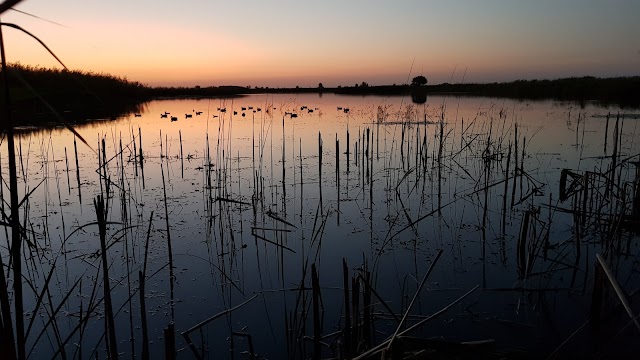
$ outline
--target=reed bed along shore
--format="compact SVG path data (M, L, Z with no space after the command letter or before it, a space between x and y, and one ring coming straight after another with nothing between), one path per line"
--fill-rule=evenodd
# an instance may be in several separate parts
M15 133L17 209L9 199L7 141L0 148L2 215L2 304L3 334L22 332L25 356L32 358L319 358L442 357L554 357L627 354L638 350L636 290L640 284L637 265L640 210L638 114L620 109L555 102L524 102L494 98L430 97L424 105L400 98L276 94L229 99L157 100L115 121L76 126L77 135L61 128ZM18 215L23 252L19 259L13 258L9 221ZM20 261L24 317L20 320L13 311L18 289L14 275L16 261ZM2 349L19 348L18 338L3 337Z

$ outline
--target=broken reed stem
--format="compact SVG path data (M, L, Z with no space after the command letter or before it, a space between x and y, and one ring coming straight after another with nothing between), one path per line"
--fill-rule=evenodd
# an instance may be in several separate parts
M398 333L396 337L400 337L405 335L442 314L447 311L461 301L480 287L481 286L477 285L476 286L460 297L453 302L443 308L430 316L423 319L419 321L415 324L403 331ZM386 348L388 343L391 339L390 337L389 339L370 349L366 352L353 359L354 360L360 360L368 358L372 355Z
M596 257L608 279L620 300L627 313L632 320L638 330L640 330L640 324L629 303L624 291L620 286L617 281L613 273L602 256L600 254L596 254Z
M192 332L201 328L207 324L240 308L253 300L259 296L256 294L240 304L219 313L199 323L185 331L180 334L185 338L185 339L194 356L198 359L202 358L192 341L189 335Z
M390 350L391 347L394 340L398 335L413 306L428 278L435 266L443 251L441 248L436 255L429 268L418 287L414 296L411 301L395 331L388 343L386 349Z

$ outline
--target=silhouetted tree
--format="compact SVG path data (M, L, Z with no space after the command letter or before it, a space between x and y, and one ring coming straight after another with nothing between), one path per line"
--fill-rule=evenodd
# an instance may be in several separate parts
M324 87L322 83L319 83L318 86L319 89L324 89Z
M425 76L421 75L419 76L417 76L412 79L412 83L411 84L415 86L419 86L426 85L428 82L427 78Z

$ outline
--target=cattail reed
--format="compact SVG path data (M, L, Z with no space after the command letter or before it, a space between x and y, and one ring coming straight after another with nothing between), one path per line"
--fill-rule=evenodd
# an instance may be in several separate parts
M74 146L75 159L76 169L76 176L78 192L79 203L82 204L81 189L80 171L79 164L78 153L77 148L77 144L75 134L74 137L74 142L73 140Z
M520 163L519 173L520 175L519 179L520 183L519 189L520 193L520 198L524 197L523 196L524 186L523 186L525 171L524 166L526 143L526 137L523 137L522 144L522 157Z
M319 360L321 357L321 347L322 327L320 317L320 289L319 280L315 263L313 263L311 267L312 273L311 275L312 279L313 307L313 319L314 341L313 360Z
M323 199L322 194L322 164L323 144L321 134L319 131L318 136L318 158L319 156L318 165L318 170L319 186L319 190L320 206L322 207L323 202L322 199Z
M335 154L336 162L336 181L337 203L337 214L336 221L337 219L337 224L340 225L340 175L339 148L340 150L339 144L339 140L337 135L336 133L335 146L335 150L336 156Z
M345 145L346 153L346 163L347 167L346 171L348 175L349 174L350 158L350 137L349 128L347 125L346 136L346 147Z
M304 184L303 179L303 171L302 150L302 138L300 138L299 151L300 171L300 218L302 219L304 201L304 197L303 184Z
M344 345L344 353L345 357L349 357L351 353L352 349L351 332L351 315L350 310L349 291L348 270L347 263L345 258L343 258L343 281L344 303L344 307L345 323L343 333Z
M511 141L508 145L507 160L505 174L504 187L502 209L502 232L503 238L506 234L506 212L508 192L509 177L509 173L511 154Z
M282 200L285 213L286 215L286 146L285 125L284 116L282 119L282 155L281 159L282 165Z
M610 113L607 113L606 120L605 132L604 137L604 149L603 151L606 156L607 153L608 135L609 123L610 117Z
M179 130L179 138L180 152L181 170L181 178L184 178L184 171L183 152L183 146L182 141L181 130Z
M99 229L103 277L103 282L105 314L105 331L107 334L108 352L110 358L117 359L118 355L116 334L110 287L109 268L107 257L106 234L108 207L108 197L106 204L103 195L98 195L94 201L94 206L96 211L97 221ZM107 185L106 193L108 194L109 190Z
M143 165L142 166L144 159L143 153L142 140L141 129L140 127L138 128L139 132L139 137L138 135L139 143L139 154L141 168Z
M72 193L71 192L71 189L69 173L69 165L66 146L64 147L65 163L66 169L65 171L67 179L68 190L68 194Z
M161 172L163 191L163 198L165 214L165 220L167 240L167 248L169 264L169 273L170 295L170 300L171 318L173 322L175 317L174 306L174 270L171 237L170 224L168 212L168 208L166 190L166 186L163 165L162 159L161 162Z
M164 330L164 342L165 356L165 360L174 360L176 357L175 331L175 326L172 320Z
M526 266L527 262L527 254L526 250L528 238L530 218L533 211L527 209L524 214L521 230L517 245L517 254L519 275L521 279L526 278L528 270Z
M518 163L518 126L516 122L515 126L514 135L514 181L512 182L511 203L511 208L513 208L515 204L515 199L517 183L517 177L519 172Z

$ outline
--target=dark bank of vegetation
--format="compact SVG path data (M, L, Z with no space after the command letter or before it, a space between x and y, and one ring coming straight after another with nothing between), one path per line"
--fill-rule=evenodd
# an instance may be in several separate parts
M18 64L11 64L8 69L8 77L12 114L16 125L30 125L64 121L71 123L82 121L88 118L109 118L125 112L133 112L138 110L142 102L150 99L148 88L140 83L107 74L35 67Z
M125 113L140 113L143 102L159 98L223 96L233 96L247 92L246 88L231 86L200 88L152 88L139 82L108 74L45 68L18 64L9 65L8 76L12 113L16 126L33 125L58 124L62 122L75 123L93 119L109 119ZM5 88L0 88L1 94Z

